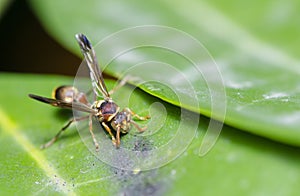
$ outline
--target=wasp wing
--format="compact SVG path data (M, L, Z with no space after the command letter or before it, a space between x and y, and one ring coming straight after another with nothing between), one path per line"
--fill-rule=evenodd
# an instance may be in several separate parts
M90 77L92 81L93 89L95 94L100 97L109 98L110 96L108 92L103 78L102 73L98 64L95 52L91 44L85 35L81 34L76 34L76 38L78 43L85 58L90 71Z
M32 94L29 94L29 97L42 102L45 103L49 104L56 107L64 108L69 109L73 109L78 111L90 113L95 114L98 112L94 110L86 105L83 104L79 102L67 102L60 100L53 99L40 96Z

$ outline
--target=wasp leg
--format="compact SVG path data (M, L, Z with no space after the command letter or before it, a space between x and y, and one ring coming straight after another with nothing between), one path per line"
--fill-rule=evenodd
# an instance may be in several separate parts
M93 140L96 150L97 151L99 151L99 145L97 141L93 132L92 124L93 122L92 121L92 117L94 116L90 115L89 116L89 130Z
M126 108L127 113L128 112L134 117L138 119L143 121L147 120L151 118L149 115L143 117L138 115L132 111L128 108Z
M112 143L116 146L116 139L114 135L112 134L111 130L107 124L104 123L106 122L102 122L102 124L106 131L108 132L112 139Z
M111 90L109 91L109 95L111 95L115 92L120 88L126 84L128 80L132 78L132 77L128 75L126 76L121 80L119 80L117 85Z
M131 120L130 119L130 123L134 125L135 127L140 133L145 131L147 129L146 125L145 127L140 127L135 121Z
M116 138L116 148L119 148L120 144L120 128L118 125L117 129Z
M40 147L42 149L48 148L50 146L55 142L57 141L61 133L63 132L74 122L80 121L88 118L90 116L83 116L85 117L75 118L74 118L70 120L69 121L66 125L62 128L61 129L50 141Z

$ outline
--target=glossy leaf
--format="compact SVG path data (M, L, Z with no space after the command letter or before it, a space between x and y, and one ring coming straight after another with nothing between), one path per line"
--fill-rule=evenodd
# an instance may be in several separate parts
M55 76L45 76L14 74L1 74L0 75L0 87L2 91L0 95L0 140L1 144L0 179L0 195L17 194L29 195L33 194L42 195L142 195L219 195L223 194L246 195L298 195L298 185L300 179L299 154L299 148L290 147L239 131L229 127L225 126L218 141L210 153L203 157L197 155L201 141L208 125L209 120L203 117L200 121L196 137L191 144L186 152L177 159L162 167L147 171L127 171L114 168L100 161L93 153L92 149L88 149L76 132L75 127L70 127L54 145L45 150L40 150L39 146L52 137L67 120L71 114L67 112L33 100L26 95L32 93L48 96L53 87L62 84L73 84L73 79ZM167 127L162 127L153 138L154 142L147 143L148 137L143 138L145 148L157 145L161 142L166 142L170 127L176 127L180 120L178 116L180 112L178 108L150 96L139 90L135 90L131 97L130 106L142 113L147 113L151 103L155 102L165 105L168 117L166 123ZM122 103L123 97L131 88L127 84L114 98ZM127 135L122 138L123 144L128 147L136 139L131 135ZM110 90L114 82L105 80ZM121 156L119 161L127 161ZM161 115L155 112L151 115ZM88 140L91 144L93 140Z
M32 0L31 3L38 17L50 34L66 47L79 55L79 51L73 36L79 32L85 33L95 43L123 29L147 24L164 25L186 32L204 44L212 55L220 71L220 77L217 71L209 72L214 63L203 50L199 51L195 46L184 41L178 41L181 37L151 31L132 34L132 40L122 36L99 50L103 67L109 64L104 71L118 77L138 63L157 61L172 65L188 78L195 90L198 101L198 104L181 103L165 91L157 90L145 85L140 87L149 93L169 102L220 120L225 119L225 123L234 127L281 142L298 146L300 145L300 125L299 100L300 96L299 79L300 69L298 56L299 36L299 26L296 21L299 21L298 1L292 0L285 2L264 1L264 3L252 2L247 4L248 11L241 11L241 4L235 1L212 1L208 3L201 1L152 1L147 3L140 1L90 1L83 3L79 1L40 1ZM202 75L197 71L190 69L194 66L175 51L170 51L147 48L127 51L132 41L147 44L152 43L151 40L155 40L159 43L170 43L188 55L198 58ZM155 70L150 72L141 72L144 74L135 74L143 80L166 81L173 91L178 85L175 80L178 75ZM185 97L189 94L184 91L178 91L178 95ZM158 85L156 89L164 89L163 85ZM220 88L221 81L225 88ZM199 103L201 110L197 107ZM225 106L227 111L225 117ZM217 84L217 88L212 87Z

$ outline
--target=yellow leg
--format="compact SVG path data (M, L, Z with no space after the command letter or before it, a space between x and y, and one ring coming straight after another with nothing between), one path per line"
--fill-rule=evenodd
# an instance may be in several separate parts
M108 132L112 139L112 143L115 145L116 145L116 141L115 137L112 133L111 130L107 124L104 123L106 122L102 122L102 124L106 131Z
M94 116L90 115L89 118L89 130L93 140L96 150L97 151L99 151L99 145L97 141L93 132L92 123L92 117Z
M119 148L120 144L120 127L117 127L116 141L116 148Z
M144 117L140 116L132 111L128 108L126 108L127 113L128 112L134 117L138 119L143 121L146 120L150 119L151 117L149 115L145 116Z
M131 77L129 75L127 76L126 76L121 80L119 82L111 91L109 91L110 96L111 95L115 92L120 88L126 84L127 82Z
M74 122L80 121L88 118L90 116L85 116L83 117L77 118L73 118L70 120L69 120L67 124L62 128L61 129L50 141L45 144L44 144L39 148L43 149L47 148L53 144L55 142L56 142L61 134L62 133Z
M139 132L143 132L148 128L146 127L140 127L135 121L132 120L130 121L132 125L133 124Z

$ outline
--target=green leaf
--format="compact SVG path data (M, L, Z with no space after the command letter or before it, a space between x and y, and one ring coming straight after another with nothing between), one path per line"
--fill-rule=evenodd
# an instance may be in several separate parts
M174 91L178 87L178 74L158 69L145 69L151 65L143 62L153 61L165 63L173 66L188 79L194 90L197 102L189 101L190 90L184 92L185 85L175 93L185 101L181 102L175 97L170 97L169 91L163 91L166 85L142 85L141 88L147 92L171 103L222 121L225 117L225 123L237 128L284 143L300 146L300 123L299 102L300 98L299 77L300 72L299 59L295 58L299 55L299 26L296 22L299 18L298 1L276 2L269 0L263 3L251 2L247 11L240 11L241 7L237 1L213 1L209 3L191 0L185 1L152 1L147 3L140 1L90 1L83 3L79 1L42 1L32 0L31 4L40 20L51 35L67 48L79 55L79 50L73 36L79 32L84 32L95 44L102 39L98 51L104 71L120 78L127 71L140 63L141 72L133 74L143 80L163 81ZM124 36L124 32L113 33L127 28L148 24L163 25L176 28L189 34L204 44L213 56L216 66L205 49L201 48L182 34L174 29L179 34L169 34L168 30L158 31L147 31L147 26L141 31L132 31ZM170 50L154 47L131 48L139 43L141 47L149 45L156 46L168 46ZM196 66L186 59L196 59Z
M33 100L28 97L28 92L48 97L53 87L64 84L73 85L73 79L59 76L45 76L18 74L1 74L0 76L0 87L2 91L0 95L0 153L1 157L0 166L0 195L16 194L29 195L33 194L42 195L163 195L217 195L225 194L234 195L297 195L300 176L299 158L300 149L286 146L225 126L219 138L212 151L202 158L198 156L199 147L209 123L209 119L201 117L196 137L185 153L175 160L161 167L147 171L127 171L118 169L102 162L94 153L94 149L88 147L83 142L93 145L90 135L86 141L77 134L75 127L70 127L54 145L44 150L40 150L39 146L51 138L66 122L71 115L66 111ZM136 89L132 92L132 86L126 85L118 91L113 98L121 105L126 103L127 95L131 93L129 106L139 114L144 115L150 111L153 121L148 124L150 132L155 124L151 124L160 120L162 111L156 112L153 103L164 105L167 116L165 123L158 132L142 138L139 143L134 134L129 134L122 137L122 146L129 149L142 147L146 150L166 142L173 138L178 124L182 123L189 127L189 122L180 118L180 109L148 95L140 90ZM110 148L104 156L110 156L113 151L118 151L112 145L108 137L103 135L103 141L107 141ZM127 162L126 156L115 157L121 162ZM106 80L109 90L114 85L113 81ZM165 152L165 156L172 152L173 148ZM88 132L87 126L83 131ZM160 162L156 158L153 162ZM102 142L99 146L104 147ZM188 112L192 117L193 113ZM161 127L161 123L156 123ZM188 128L185 133L189 133ZM183 141L179 141L177 146ZM143 158L148 159L147 155Z
M1 0L0 3L0 19L3 15L4 12L5 14L6 9L9 5L11 2L10 0Z
M72 115L64 110L59 109L34 101L28 97L28 92L45 96L50 95L53 87L64 84L69 85L73 84L72 79L55 76L42 76L1 74L0 79L0 86L4 93L1 93L0 121L1 149L0 153L2 156L1 163L0 193L6 194L10 193L19 194L52 194L56 193L71 194L99 194L104 195L121 192L125 187L122 183L126 184L131 183L135 184L140 183L141 186L146 186L147 180L141 182L133 177L142 179L145 174L136 174L115 168L101 162L93 153L95 150L94 146L89 150L82 141L94 145L89 134L87 141L80 139L72 126L52 147L40 151L39 146L54 136L59 129L60 129ZM146 98L144 94L139 91L132 94L133 107L139 114L142 111L147 114L148 106L154 99L150 97ZM166 121L166 125L176 127L176 116L170 114ZM126 146L128 140L132 143L134 142L135 134L128 134L122 141L122 145ZM131 92L129 87L124 87L116 100L124 100L126 97L124 92ZM107 153L111 153L116 150L108 137L102 135L109 145ZM163 142L166 136L162 137L160 132L160 141ZM108 81L109 88L113 85L113 81ZM163 128L162 131L166 134L168 128ZM100 148L106 148L103 143L100 143ZM127 160L120 156L121 161L125 162ZM88 133L88 128L84 126L84 131ZM96 135L101 132L95 129Z

